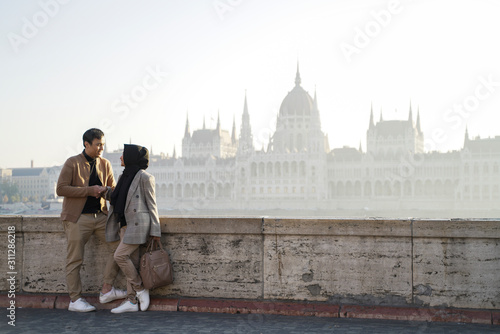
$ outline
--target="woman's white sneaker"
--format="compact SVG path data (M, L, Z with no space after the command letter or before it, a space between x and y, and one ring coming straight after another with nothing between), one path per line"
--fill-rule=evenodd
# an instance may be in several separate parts
M112 309L111 312L116 314L118 313L133 312L137 312L139 309L138 304L134 304L128 300L125 300L121 305L117 307Z
M141 311L146 311L148 308L150 303L149 290L145 289L144 290L136 292L136 295L139 302Z
M127 297L127 292L123 290L117 289L116 290L113 286L112 288L108 293L104 294L100 293L99 300L101 304L107 303L118 299L123 299Z
M80 298L74 302L70 301L70 303L68 309L69 311L82 312L90 312L95 310L96 308L92 305L87 302L84 298Z

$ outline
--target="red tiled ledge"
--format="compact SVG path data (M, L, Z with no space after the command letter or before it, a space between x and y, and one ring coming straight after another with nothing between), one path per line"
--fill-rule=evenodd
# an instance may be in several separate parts
M485 324L500 325L500 310L477 310L441 308L402 307L380 306L343 305L334 305L310 302L285 302L238 300L199 299L193 298L164 298L152 297L149 309L151 311L211 312L215 313L248 314L252 313L259 314L272 314L292 316L307 316L394 320L437 322L447 322ZM46 295L16 294L16 308L34 308L67 309L70 298L66 295ZM99 304L97 295L84 297L98 309L110 309L119 305L121 301L116 301L106 304ZM0 307L9 307L11 299L5 294L0 294Z

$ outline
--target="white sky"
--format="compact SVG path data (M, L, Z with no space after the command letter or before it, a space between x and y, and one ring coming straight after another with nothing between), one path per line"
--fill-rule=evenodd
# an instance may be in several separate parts
M282 100L294 85L296 64L299 59L303 87L313 96L316 88L323 132L328 133L331 148L347 146L366 148L366 135L372 102L376 121L382 108L384 119L407 119L411 99L415 118L418 107L428 149L444 151L462 148L466 125L471 137L500 135L500 44L498 40L500 2L491 0L392 1L248 0L205 0L191 1L171 0L129 1L65 0L62 5L56 0L0 2L0 168L27 167L33 159L36 167L62 164L66 158L81 151L81 135L89 127L99 127L106 132L107 150L116 150L129 141L152 148L155 155L161 152L172 154L174 145L180 153L187 111L192 131L201 128L205 115L207 127L214 127L219 110L222 128L230 131L235 116L238 135L246 89L252 128L256 147L266 144ZM361 47L348 59L340 47L348 45ZM120 101L123 95L132 95L133 108ZM159 71L158 82L149 77L151 71ZM358 32L368 30L369 36L363 41ZM453 106L462 106L462 113Z

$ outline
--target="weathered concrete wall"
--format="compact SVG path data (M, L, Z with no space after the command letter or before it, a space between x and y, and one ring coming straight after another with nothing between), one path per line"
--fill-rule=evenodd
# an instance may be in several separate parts
M175 284L155 290L153 295L242 299L317 301L339 304L439 306L463 308L500 309L500 221L484 220L451 221L437 220L329 219L226 218L222 217L193 218L172 217L161 217L162 241L170 253L174 267ZM64 293L66 289L64 270L66 240L58 217L33 216L0 216L0 260L0 271L7 274L7 230L9 226L16 226L16 275L18 291L34 293ZM101 254L106 246L92 238L86 248L86 258L82 271L83 284L86 293L97 293L101 284L103 263ZM7 291L10 287L7 278L0 281L0 291ZM121 275L116 285L124 287L124 279Z

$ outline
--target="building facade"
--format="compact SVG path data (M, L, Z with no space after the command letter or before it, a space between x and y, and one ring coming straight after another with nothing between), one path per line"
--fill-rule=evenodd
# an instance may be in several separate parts
M254 148L248 103L245 95L240 133L237 137L234 119L231 133L221 129L219 117L215 129L204 128L191 132L187 117L182 145L182 156L178 158L174 150L173 156L152 156L149 170L156 178L157 197L161 207L179 210L266 210L270 209L301 210L356 210L364 213L392 211L404 213L414 210L496 209L500 203L500 136L484 139L478 138L470 139L466 130L463 149L449 152L424 152L424 137L421 127L419 110L415 118L410 104L407 120L384 120L381 113L379 122L375 122L372 109L368 125L366 153L360 148L347 147L330 149L327 136L322 132L320 115L316 93L312 96L302 88L300 73L297 67L295 85L283 100L277 118L276 129L265 149L258 150ZM112 162L117 177L120 172L118 153L105 153Z
M38 202L57 198L56 190L57 182L61 169L58 165L53 167L45 167L37 168L33 167L29 168L20 168L0 169L0 182L6 182L16 184L18 189L21 200L26 200Z

